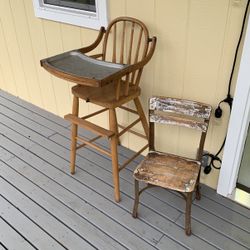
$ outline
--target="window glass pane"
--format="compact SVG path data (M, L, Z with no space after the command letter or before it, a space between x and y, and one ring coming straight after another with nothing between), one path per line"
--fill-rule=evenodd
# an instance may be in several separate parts
M92 12L96 12L96 5L95 0L44 0L44 4L54 5L57 6L70 8L83 10Z

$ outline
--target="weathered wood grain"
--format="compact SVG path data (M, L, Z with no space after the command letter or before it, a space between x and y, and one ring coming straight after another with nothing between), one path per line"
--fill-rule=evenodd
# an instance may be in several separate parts
M158 110L166 112L174 112L180 114L189 116L193 116L199 118L207 119L210 116L211 112L211 106L198 102L190 100L185 100L176 98L162 97L151 97L149 103L149 109L152 110Z
M205 122L197 121L192 120L185 117L180 117L171 115L161 114L150 114L150 118L149 116L150 122L157 123L159 123L169 125L176 125L194 129L199 130L203 132L207 131L208 126L207 125Z
M152 151L147 156L145 160L138 166L134 172L134 176L137 180L142 181L165 188L170 188L182 192L191 192L194 190L195 186L198 176L200 168L200 162L185 158L163 153Z

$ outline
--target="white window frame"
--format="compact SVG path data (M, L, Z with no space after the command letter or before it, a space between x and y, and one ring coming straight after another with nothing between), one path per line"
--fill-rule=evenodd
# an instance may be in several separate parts
M44 4L44 0L33 0L33 4L35 12L35 14L37 17L55 21L71 24L98 30L102 26L107 27L108 22L107 13L107 0L96 0L96 12L87 11L70 8L50 5L48 4Z
M250 62L250 17L248 20L240 64L235 93L229 125L227 136L219 178L217 190L218 193L224 196L234 199L235 192L237 179L245 142L247 134L250 117L250 72L249 68Z

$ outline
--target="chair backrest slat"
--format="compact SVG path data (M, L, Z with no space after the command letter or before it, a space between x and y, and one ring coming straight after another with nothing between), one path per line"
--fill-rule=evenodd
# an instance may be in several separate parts
M130 43L129 48L128 61L127 59L128 64L131 64L132 51L133 45L134 35L135 27L135 23L132 23L130 37Z
M206 132L208 125L206 122L198 121L194 121L196 120L181 117L168 115L152 114L150 116L150 122L165 124L170 125L175 125L193 129L200 130L198 131Z
M119 17L112 21L107 28L106 33L104 36L103 51L103 60L107 61L111 61L115 63L128 64L134 64L142 61L147 55L150 42L149 33L147 27L140 21L134 18L128 17ZM141 73L137 74L135 70L129 75L129 80L130 84L136 84L137 87L140 79ZM143 70L142 69L138 69L137 71Z
M113 63L116 62L116 42L117 32L117 28L116 24L114 24L114 28L113 43L113 54L112 61Z
M166 97L151 97L149 103L149 116L150 122L181 126L194 129L199 130L206 133L208 126L208 122L211 112L211 106L198 102L189 100L181 99Z
M120 55L120 63L123 64L124 62L124 55L125 45L125 41L126 37L125 39L126 27L126 21L123 21L122 34L121 42Z
M152 110L156 110L164 112L174 113L182 115L190 116L198 118L208 119L210 117L211 111L211 106L202 103L189 100L185 100L181 99L164 97L152 97L151 99L150 97L149 109Z
M142 40L143 29L141 28L139 35L138 42L137 41L137 46L135 56L134 63L137 63L138 61L140 49Z
M141 76L144 66L148 63L152 56L155 50L156 42L156 37L150 38L148 30L144 23L139 20L135 18L129 17L118 17L111 22L108 26L104 35L103 45L102 52L102 60L115 63L122 64L130 65L132 67L128 67L129 71L124 76L124 72L121 72L121 79L120 84L116 84L115 86L117 89L116 94L116 98L122 97L122 95L129 96L130 90L138 90ZM121 96L119 95L119 91L123 92Z

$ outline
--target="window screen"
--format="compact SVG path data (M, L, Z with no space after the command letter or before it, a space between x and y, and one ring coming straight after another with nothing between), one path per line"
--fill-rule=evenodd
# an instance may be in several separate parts
M70 8L74 9L78 9L91 12L96 12L96 5L95 0L44 0L44 4L52 5L62 7Z

